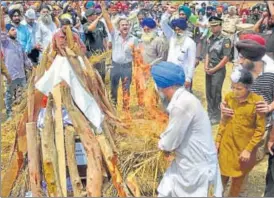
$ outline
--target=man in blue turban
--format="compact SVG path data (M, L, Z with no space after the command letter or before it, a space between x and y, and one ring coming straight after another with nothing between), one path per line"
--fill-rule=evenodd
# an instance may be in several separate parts
M156 24L155 20L152 18L144 18L141 24L143 31L141 38L143 48L142 52L143 58L145 63L150 64L155 60L159 59L163 61L164 60L166 59L167 50L163 41L163 39L161 39L157 33Z
M180 18L184 18L184 19L188 20L192 13L190 8L187 6L180 6L179 9L179 16Z
M168 157L171 152L175 152L175 159L167 170L162 179L158 188L158 197L205 197L209 196L209 186L214 184L213 196L217 197L222 196L222 185L216 150L212 136L212 133L209 118L198 98L186 90L183 86L185 82L185 77L183 68L173 63L167 62L162 62L152 67L151 73L160 93L169 100L167 111L169 115L169 122L167 127L164 132L160 135L160 139L157 147Z
M171 21L171 27L168 23L171 16L176 11L171 5L167 10L162 16L160 23L162 29L166 37L169 42L169 49L167 61L178 65L183 68L186 76L186 81L184 85L191 92L191 86L195 68L196 56L196 45L191 36L189 31L187 31L188 24L186 20L182 18L175 19Z

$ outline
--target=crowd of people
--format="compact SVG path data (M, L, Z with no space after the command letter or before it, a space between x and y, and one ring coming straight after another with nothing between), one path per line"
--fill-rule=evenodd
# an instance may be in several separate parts
M229 196L245 195L249 172L268 155L268 169L266 175L265 197L274 197L274 132L272 128L274 116L274 1L266 1L247 9L244 1L236 6L215 2L190 2L182 4L178 1L104 1L1 1L1 72L6 80L5 100L7 119L12 119L12 104L20 95L20 90L26 86L28 74L34 67L38 67L44 51L50 46L57 48L61 55L66 56L62 52L66 44L66 34L64 27L70 26L73 33L73 38L88 58L112 49L111 61L102 61L94 65L104 82L110 67L110 95L114 106L117 106L119 81L122 81L123 93L123 110L128 112L130 104L128 98L132 81L134 50L140 48L143 62L151 66L151 75L156 85L156 90L169 117L169 121L166 131L160 136L159 149L164 151L166 156L175 151L175 159L163 177L158 189L159 196L208 196L210 184L214 186L214 196L222 196L229 179L231 179ZM195 79L195 68L200 65L204 66L207 107L207 113L203 108L199 100L192 92L193 79ZM234 67L231 76L231 92L222 97L222 91L227 66L230 61ZM220 124L215 143L212 136L212 125Z

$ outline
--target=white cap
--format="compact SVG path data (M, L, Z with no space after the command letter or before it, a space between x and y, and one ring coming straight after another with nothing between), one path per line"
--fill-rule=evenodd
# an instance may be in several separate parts
M25 18L26 17L29 19L36 19L36 14L34 10L35 9L28 9L25 14Z

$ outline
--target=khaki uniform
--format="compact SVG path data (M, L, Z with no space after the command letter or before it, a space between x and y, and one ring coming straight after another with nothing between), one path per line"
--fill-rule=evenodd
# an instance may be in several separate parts
M223 18L222 30L222 34L230 38L232 43L233 43L234 38L234 34L235 34L237 28L236 25L240 23L240 18L236 15L235 15L231 17L231 16L227 14Z

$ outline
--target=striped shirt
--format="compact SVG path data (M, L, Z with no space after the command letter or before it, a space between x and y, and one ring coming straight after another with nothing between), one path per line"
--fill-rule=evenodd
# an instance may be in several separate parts
M263 96L263 97L268 104L272 103L274 98L274 73L266 72L256 78L251 87L251 91L258 94L259 95Z
M259 76L256 78L251 87L251 91L261 96L263 96L264 100L269 104L270 104L273 102L274 98L274 73L266 72L264 73L263 73ZM267 130L270 128L271 124L271 114L270 112L267 116Z

